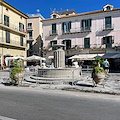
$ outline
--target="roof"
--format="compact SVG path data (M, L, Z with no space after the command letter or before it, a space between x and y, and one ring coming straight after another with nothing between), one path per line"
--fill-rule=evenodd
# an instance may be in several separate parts
M35 14L28 14L29 18L39 18L40 17L42 19L46 19L39 13Z
M16 13L20 14L26 18L28 18L28 16L16 8L11 5L5 1L4 0L0 0L0 3L4 5L2 6L7 6L8 8L8 5L10 10L11 8L14 12L17 11Z
M53 18L42 20L43 21L47 21L52 20L65 18L74 17L86 15L96 14L101 13L109 12L116 11L120 10L120 8L115 8L115 9L108 11L99 10L95 11L82 13L71 15L65 16L58 18Z

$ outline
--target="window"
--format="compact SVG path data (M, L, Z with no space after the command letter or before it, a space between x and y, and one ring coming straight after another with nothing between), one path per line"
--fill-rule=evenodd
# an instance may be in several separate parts
M28 23L28 29L32 29L32 23Z
M53 18L56 18L56 15L53 15Z
M29 37L29 39L33 39L33 32L31 30L29 33L28 31Z
M20 46L23 46L23 36L20 36Z
M56 44L57 44L57 40L52 40L54 41L50 41L50 42L52 49L52 50L56 50L57 49L53 46Z
M90 31L91 29L92 22L91 21L93 20L89 19L86 19L88 20L82 20L81 23L81 30L84 31Z
M107 17L105 17L105 29L109 29L112 28L111 21L111 16Z
M62 25L62 32L65 33L70 33L71 26L71 22L63 22Z
M56 23L54 24L52 24L52 34L56 34Z
M107 37L103 37L103 44L105 44L106 48L112 48L112 44L114 43L114 36L105 36Z
M107 6L106 9L109 10L112 8L109 6Z
M9 17L5 15L4 16L4 25L8 26L9 28Z
M6 11L8 11L8 8L6 8Z
M84 48L90 48L90 38L84 38Z
M63 40L63 42L62 42L65 46L62 48L65 50L67 50L71 48L71 40Z
M6 43L10 43L10 32L8 31L6 31Z
M24 24L20 23L19 24L19 31L24 32Z

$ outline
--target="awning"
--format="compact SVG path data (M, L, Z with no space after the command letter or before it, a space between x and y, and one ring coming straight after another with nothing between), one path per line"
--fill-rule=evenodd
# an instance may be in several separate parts
M120 53L117 54L112 56L113 59L118 58L120 58Z
M106 54L101 57L104 58L114 58L112 57L118 54L119 53L106 53Z
M95 56L96 57L100 56L98 57L105 55L103 54L78 54L80 55L75 55L69 58L69 59L73 59L86 60L95 60Z

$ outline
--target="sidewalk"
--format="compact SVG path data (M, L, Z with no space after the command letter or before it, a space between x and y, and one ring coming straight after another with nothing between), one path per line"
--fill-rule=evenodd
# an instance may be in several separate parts
M32 76L25 76L24 79L25 79L22 83L25 85L29 85L28 89L32 88L33 87L35 88L36 87L40 89L44 89L57 90L74 91L81 92L85 92L100 93L111 94L120 95L120 73L109 73L105 78L103 82L104 86L103 88L103 85L97 85L97 87L93 87L93 82L91 77L90 77L91 75L87 73L84 73L81 78L76 84L77 85L71 85L67 83L59 82L52 82L47 83L47 82L43 80L39 80L40 83L38 83L38 79L36 82L36 79L32 78L30 77ZM0 84L1 82L0 86L5 86L1 83L4 82L9 78L9 72L0 72Z

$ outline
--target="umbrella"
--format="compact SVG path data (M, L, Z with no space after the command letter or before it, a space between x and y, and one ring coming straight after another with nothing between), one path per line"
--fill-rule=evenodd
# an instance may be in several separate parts
M30 56L24 59L26 61L31 62L35 61L46 60L45 58L38 56L33 55L31 56Z
M86 60L94 60L95 58L94 59L95 55L87 54L82 54L78 55L75 55L67 59L73 59Z
M23 59L24 61L24 57L18 56L16 57L6 57L5 60L10 60Z
M79 55L75 55L69 58L67 59L79 59L81 57Z

